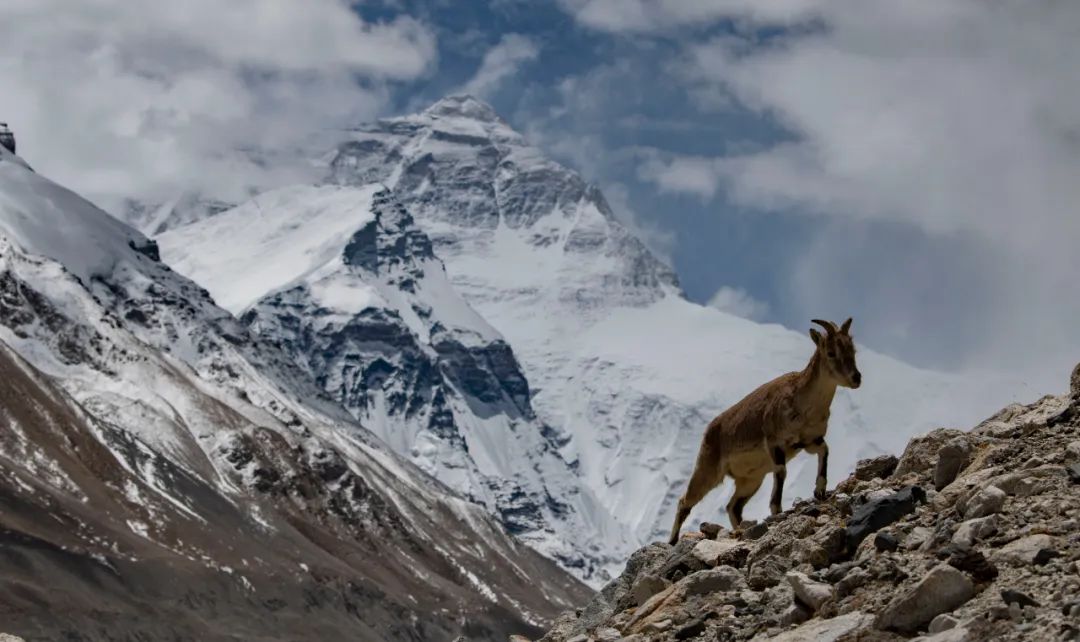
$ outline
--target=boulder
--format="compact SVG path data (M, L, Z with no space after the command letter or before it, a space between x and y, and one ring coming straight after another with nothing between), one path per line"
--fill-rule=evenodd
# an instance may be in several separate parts
M726 565L696 572L683 579L681 583L685 585L685 591L688 596L697 595L702 595L716 592L746 589L746 584L741 574L737 569Z
M852 555L866 537L880 529L895 522L904 516L915 511L916 503L925 502L926 494L919 486L911 486L886 497L872 501L856 509L847 523L845 535L847 552Z
M952 537L952 542L959 545L971 546L976 542L996 534L999 528L999 518L995 515L990 515L985 517L967 520L959 525Z
M880 552L887 552L896 551L899 547L899 542L894 534L886 532L880 532L875 535L873 543L876 550Z
M965 519L970 519L982 517L999 512L1003 508L1007 495L1003 490L991 485L983 488L976 493L964 504L963 511Z
M939 614L950 612L963 604L973 597L975 592L973 583L964 573L946 564L938 564L925 577L908 590L892 599L876 619L875 626L880 629L892 629L909 634L914 633L931 622Z
M889 477L896 469L900 459L893 455L883 455L874 458L861 460L857 462L853 475L857 480L864 481Z
M870 580L870 573L859 567L855 567L848 572L836 585L836 591L839 596L846 596L852 594L855 590L863 585Z
M631 589L631 594L633 605L638 606L645 603L650 598L668 587L670 583L655 574L647 573L639 576Z
M931 621L928 627L928 633L933 634L948 630L956 627L959 622L957 618L950 614L940 614Z
M860 612L852 612L834 618L822 620L818 619L811 620L794 629L772 636L766 633L761 633L753 638L751 642L836 642L842 638L869 626L873 619L871 615L864 614Z
M1055 541L1051 536L1044 534L1035 534L1018 539L1006 545L992 554L991 558L994 562L1018 565L1033 564L1041 549L1055 549Z
M947 560L950 566L967 573L974 581L982 583L994 580L998 575L998 568L979 551L971 548L954 545L954 549L949 552Z
M832 587L825 583L813 581L803 573L795 572L788 572L785 577L793 591L797 602L806 605L816 612L829 600L834 596Z
M809 609L802 605L797 603L793 603L780 615L780 625L786 627L801 624L813 617L813 613Z
M1006 605L1016 604L1022 607L1037 607L1041 604L1023 592L1011 589L1004 589L1000 592L1002 599Z
M704 534L707 539L715 540L724 529L721 525L714 523L706 522L702 522L699 527L699 530Z
M940 491L955 480L959 473L970 463L972 451L968 438L964 436L949 440L937 453L937 460L934 471L934 479L935 489Z
M681 577L693 572L706 568L711 565L702 560L696 552L698 545L717 544L710 540L701 540L697 541L683 538L670 551L656 573L666 579L674 579L677 575Z
M956 438L964 438L965 433L954 429L937 429L928 433L911 439L900 458L894 473L894 477L902 477L912 472L919 473L929 471L936 465L938 452L946 443Z
M704 565L713 566L720 564L727 564L732 566L741 567L749 552L747 545L740 541L729 539L719 540L702 540L696 543L692 551L693 557Z
M791 566L790 562L783 558L773 555L768 555L753 562L747 575L748 583L751 589L759 591L775 586L782 581L786 572Z

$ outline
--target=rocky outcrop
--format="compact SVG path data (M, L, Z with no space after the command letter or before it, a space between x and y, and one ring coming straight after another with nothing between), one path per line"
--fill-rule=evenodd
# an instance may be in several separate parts
M658 542L636 552L622 574L579 611L564 613L542 642L595 641L615 630L628 642L686 640L887 641L913 638L937 642L987 640L1078 640L1080 634L1080 480L1068 471L1080 463L1080 371L1078 365L1069 395L1044 397L1032 405L1010 405L969 432L938 430L913 439L901 457L867 459L822 502L798 502L792 509L734 534L705 523L700 532L688 532L674 547Z

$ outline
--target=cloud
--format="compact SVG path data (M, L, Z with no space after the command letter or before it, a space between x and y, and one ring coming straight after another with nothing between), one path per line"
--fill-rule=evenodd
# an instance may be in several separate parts
M708 301L707 305L733 315L753 320L764 320L770 312L768 304L755 298L743 289L726 286L721 286Z
M718 149L714 155L661 152L640 156L637 176L664 191L687 193L746 210L810 217L816 224L794 261L785 287L792 318L830 308L840 314L856 309L875 323L861 326L904 355L935 350L973 366L1063 369L1080 354L1080 336L1073 327L1080 312L1074 277L1080 272L1080 216L1075 215L1080 187L1080 91L1072 59L1080 8L1077 3L987 3L975 0L926 3L802 0L774 4L736 0L689 3L661 0L562 0L561 5L586 27L621 34L646 34L681 46L673 77L701 109L729 117L734 106L778 126L782 134L750 150Z
M712 199L720 186L724 164L722 160L708 157L683 155L662 155L650 152L637 168L639 178L656 185L661 192L684 193L695 195L705 200Z
M372 118L386 105L389 84L428 74L436 59L435 38L426 26L408 17L377 23L363 21L344 0L237 0L225 3L202 0L174 3L99 0L86 4L57 0L14 0L0 4L0 75L3 79L0 112L19 136L20 149L38 170L110 206L126 195L154 201L191 188L229 199L246 188L278 183L312 173L312 167L295 152L316 134Z
M539 56L540 48L534 40L523 35L511 33L504 35L498 43L486 52L476 73L462 88L463 92L486 98L490 96L504 80L515 74L524 63L535 60Z
M584 26L603 31L621 33L669 32L677 28L698 27L723 19L737 19L757 21L776 21L789 22L812 17L816 3L812 0L778 0L771 2L762 2L754 0L598 0L558 0L558 4Z

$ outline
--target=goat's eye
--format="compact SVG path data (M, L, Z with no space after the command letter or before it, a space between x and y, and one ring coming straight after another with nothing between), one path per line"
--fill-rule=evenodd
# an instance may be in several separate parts
M829 351L827 354L828 358L833 359L837 358L836 357L836 353L833 351Z

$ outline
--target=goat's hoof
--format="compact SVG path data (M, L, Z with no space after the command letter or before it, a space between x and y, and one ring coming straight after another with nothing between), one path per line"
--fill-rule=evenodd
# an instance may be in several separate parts
M827 492L824 488L819 490L815 490L814 494L814 498L819 501L824 501L827 497Z

